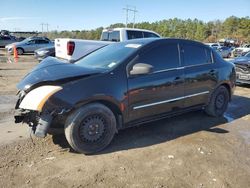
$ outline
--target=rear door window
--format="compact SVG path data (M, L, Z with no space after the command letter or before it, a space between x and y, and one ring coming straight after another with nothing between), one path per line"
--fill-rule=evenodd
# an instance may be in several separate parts
M184 58L185 66L201 65L204 64L210 63L212 62L211 55L211 51L209 49L202 46L190 44L184 44L182 48L184 53Z
M152 65L153 67L154 72L170 69L176 68L179 67L179 56L178 47L176 43L162 43L148 50L142 54L139 55L139 60L138 58L137 63L144 63Z
M134 31L128 30L127 32L127 36L129 40L132 39L143 38L143 33L140 31Z

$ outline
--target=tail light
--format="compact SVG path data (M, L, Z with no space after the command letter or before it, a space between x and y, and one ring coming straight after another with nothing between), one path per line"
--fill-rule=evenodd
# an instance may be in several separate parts
M67 44L67 55L72 55L74 51L75 47L75 43L73 41L69 41Z

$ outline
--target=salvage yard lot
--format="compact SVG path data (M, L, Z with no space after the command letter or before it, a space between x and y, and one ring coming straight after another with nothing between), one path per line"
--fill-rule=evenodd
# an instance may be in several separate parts
M16 83L38 63L31 55L21 56L17 62L9 63L3 48L0 52L0 151L0 187L121 187L201 187L237 187L241 188L250 186L250 85L238 86L224 118L217 118L209 117L200 111L188 113L180 116L151 123L143 126L127 129L119 132L109 147L100 153L88 156L72 152L63 135L50 136L45 139L30 138L26 125L15 125L13 118L13 108L15 104Z

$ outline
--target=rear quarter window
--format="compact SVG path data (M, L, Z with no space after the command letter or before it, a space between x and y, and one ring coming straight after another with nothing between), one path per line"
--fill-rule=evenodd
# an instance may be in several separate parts
M197 45L188 44L184 44L182 48L183 48L184 56L184 62L185 66L201 65L204 64L212 63L211 52L211 50L205 47Z

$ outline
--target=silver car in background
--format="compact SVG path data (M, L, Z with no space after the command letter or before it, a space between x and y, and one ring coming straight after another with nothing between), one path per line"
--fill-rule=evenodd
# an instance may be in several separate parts
M53 46L54 46L54 43L47 38L45 37L30 37L20 42L13 43L4 47L6 48L8 53L13 53L14 44L16 47L17 51L19 55L22 55L24 53L34 53L35 50L46 47Z
M232 49L229 47L224 46L220 47L216 49L220 55L224 58L230 58L232 54L231 55Z

